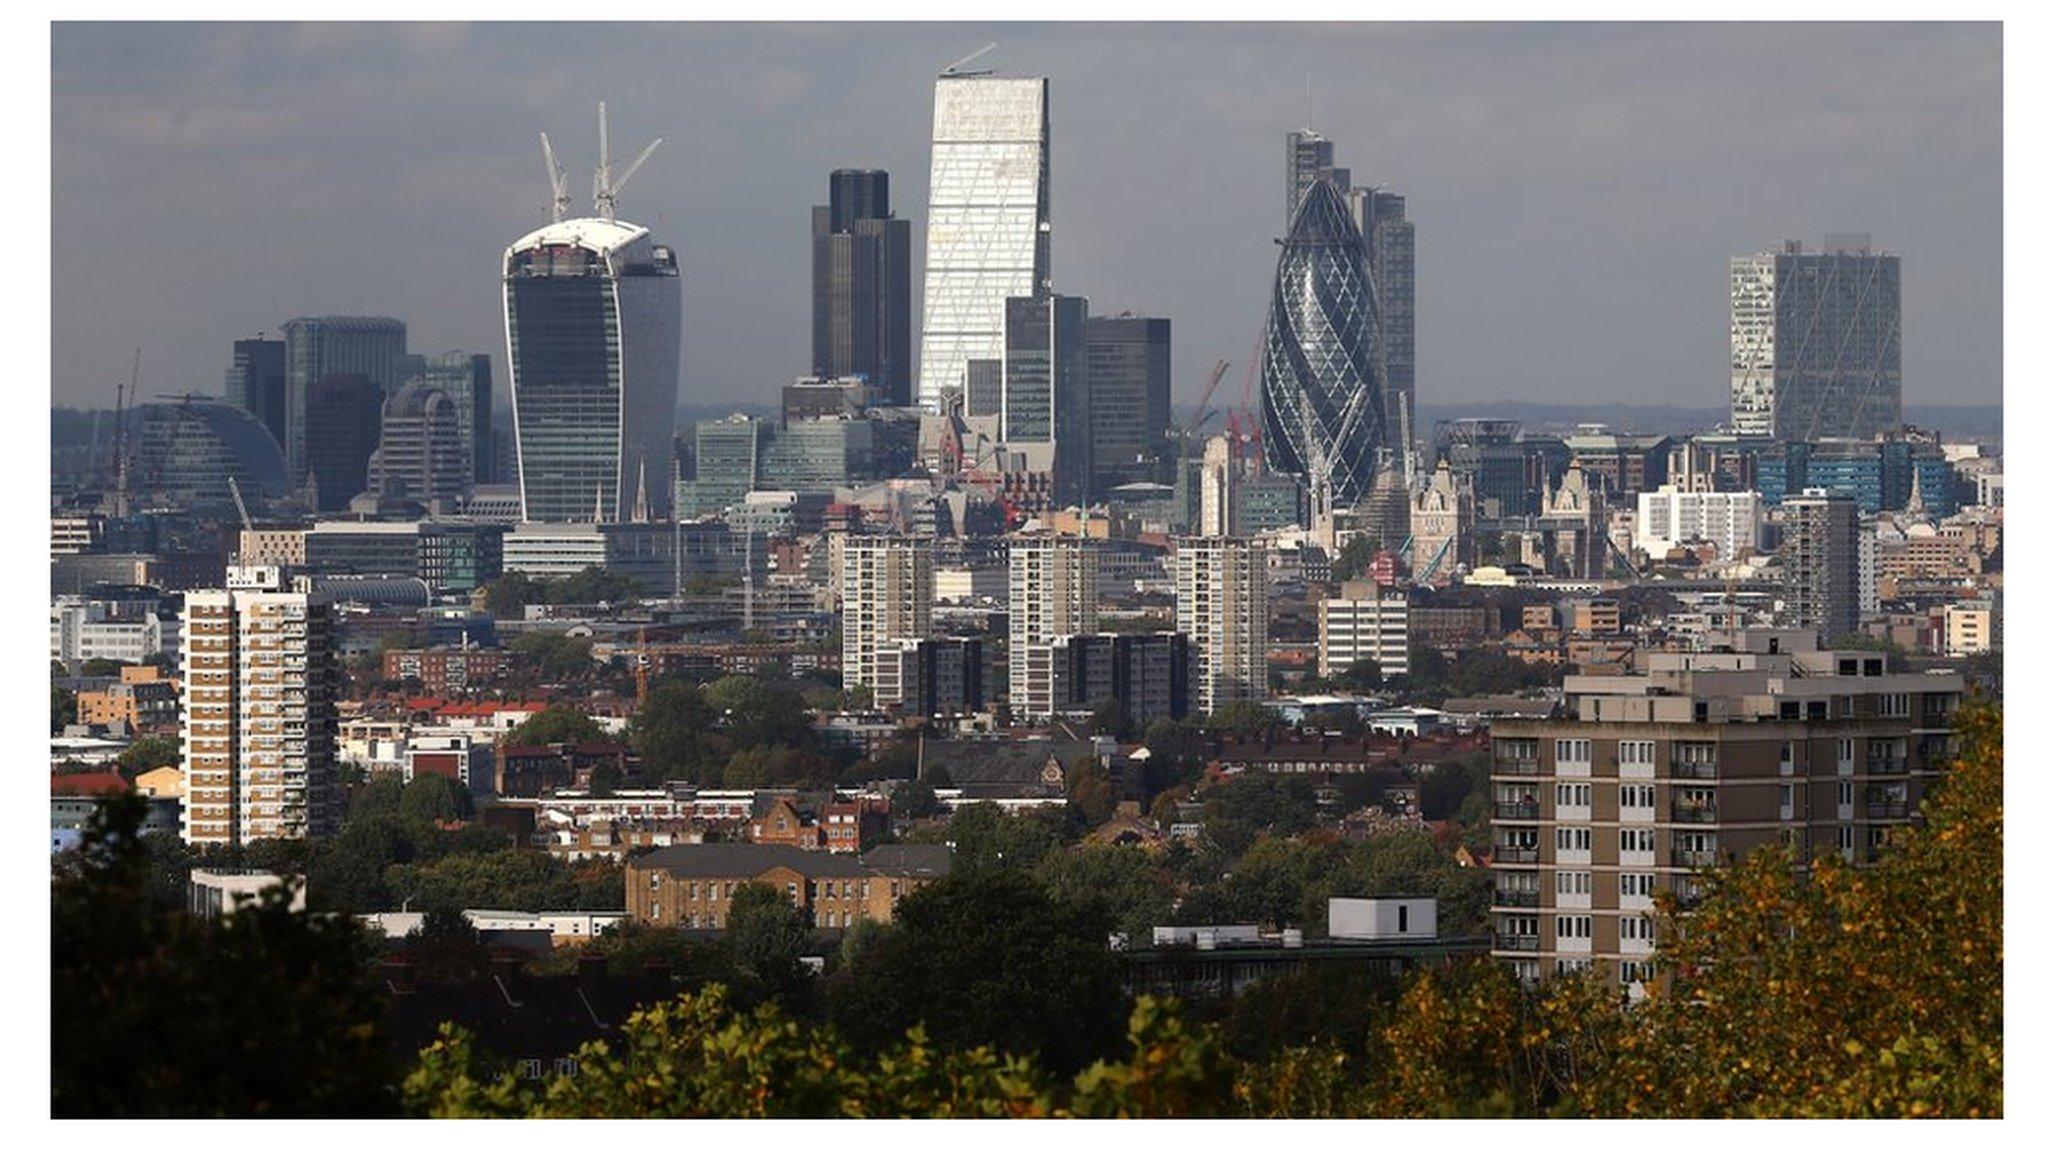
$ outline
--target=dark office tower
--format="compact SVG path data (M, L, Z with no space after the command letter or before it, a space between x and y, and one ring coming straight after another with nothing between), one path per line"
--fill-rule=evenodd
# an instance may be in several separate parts
M1091 491L1100 499L1120 484L1158 480L1165 452L1171 389L1171 321L1164 318L1134 316L1127 314L1088 318L1088 434L1091 464Z
M1081 297L1043 295L1006 300L1002 335L1004 350L1000 439L1006 448L1023 454L1027 470L1049 472L1054 500L1062 507L1089 500L1087 301Z
M1902 403L1900 257L1873 250L1867 233L1826 234L1821 252L1813 253L1790 239L1777 251L1733 258L1730 263L1731 417L1735 433L1806 442L1822 438L1870 439L1900 428Z
M1784 573L1784 590L1787 613L1793 626L1819 629L1822 643L1857 632L1860 622L1861 584L1861 520L1854 495L1810 487L1801 495L1785 499L1783 535L1778 557Z
M224 398L230 403L253 415L278 441L281 449L287 437L286 372L286 345L284 341L253 338L233 342L233 357L225 378Z
M1284 218L1291 223L1303 196L1318 177L1327 175L1336 183L1339 193L1349 192L1349 170L1334 167L1334 143L1309 128L1287 134L1287 212Z
M407 499L432 507L438 502L448 505L470 492L472 468L463 440L459 403L444 390L418 376L399 389L383 404L378 444L370 458L366 488L381 498Z
M910 224L890 215L887 173L879 170L836 170L830 175L830 204L813 207L813 375L824 378L864 375L876 389L876 402L893 406L910 405Z
M356 496L366 491L369 459L378 446L384 390L366 374L350 373L325 375L311 386L306 405L306 424L312 431L305 444L308 470L317 488L317 511L342 510Z
M492 436L493 404L490 358L486 355L451 351L437 356L407 356L404 374L408 382L416 380L445 392L455 406L459 427L457 451L465 461L465 482L495 483L495 463Z
M1362 188L1351 195L1372 274L1383 361L1386 432L1385 443L1399 446L1401 412L1405 406L1412 431L1415 418L1415 296L1414 225L1405 217L1405 197L1382 189Z
M282 326L286 345L286 434L282 443L289 473L295 483L304 479L309 467L309 398L315 383L331 375L362 375L379 389L379 399L402 384L402 364L406 350L406 328L402 321L384 317L323 316L295 318ZM324 432L315 428L316 437Z
M1369 490L1385 428L1383 389L1374 360L1376 319L1363 240L1335 182L1325 176L1309 186L1280 251L1260 366L1266 460L1272 469L1301 477L1308 494L1311 526L1321 526L1332 511L1355 507Z

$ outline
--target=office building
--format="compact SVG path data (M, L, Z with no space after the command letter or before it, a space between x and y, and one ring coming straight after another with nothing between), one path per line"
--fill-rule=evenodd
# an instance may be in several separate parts
M453 510L454 504L471 490L475 461L464 441L458 404L447 392L418 375L387 398L380 413L380 434L367 466L366 491L381 499L414 501L430 509Z
M74 668L89 660L106 659L125 664L137 664L157 656L177 656L180 639L179 617L157 588L131 585L95 585L82 593L53 596L50 609L50 659Z
M913 538L840 536L840 623L842 640L841 673L843 684L869 686L878 707L903 706L907 690L899 670L884 683L879 666L899 642L920 640L930 635L933 591L931 541Z
M812 208L812 373L819 377L865 377L874 388L881 404L911 405L911 229L909 220L895 218L890 211L888 173L880 170L834 170L829 180L829 203Z
M942 413L942 394L959 394L967 387L970 361L1002 361L1005 302L1014 297L1032 297L1050 291L1049 106L1047 79L947 73L936 80L921 344L918 360L917 403L929 413Z
M1824 437L1871 438L1898 429L1902 419L1900 259L1894 255L1872 251L1866 234L1828 234L1819 253L1805 251L1799 241L1787 241L1779 250L1730 259L1731 417L1735 433L1806 441Z
M668 516L673 488L672 445L680 366L680 279L676 253L644 227L614 219L606 198L603 217L558 220L515 241L503 255L503 297L523 519L534 523L621 521L643 503L654 520Z
M1339 595L1325 598L1318 604L1318 640L1319 674L1326 679L1339 676L1361 660L1371 660L1385 677L1406 675L1409 667L1408 601L1406 595L1371 580L1345 582Z
M1184 719L1189 713L1192 695L1193 657L1186 635L1174 633L1072 635L1054 637L1049 644L1053 714L1089 717L1104 701L1116 701L1131 727L1141 729L1158 719Z
M406 352L406 326L402 321L386 317L324 316L293 318L282 327L286 351L286 434L281 444L291 484L303 483L310 469L308 427L316 432L314 439L324 438L329 431L313 419L312 408L315 386L331 376L357 376L368 380L376 390L377 401L403 383L403 363ZM340 495L343 503L361 488Z
M1638 493L1634 541L1636 549L1645 553L1654 561L1662 560L1677 546L1690 542L1712 543L1718 559L1731 560L1757 548L1760 503L1755 492L1684 491L1668 483L1654 492Z
M1089 491L1099 498L1123 484L1158 481L1169 458L1166 437L1170 421L1171 385L1171 321L1165 318L1122 314L1114 316L1090 316L1087 321L1087 439L1090 455Z
M1088 541L1067 537L1034 536L1012 538L1009 555L1009 696L1012 712L1020 721L1033 721L1054 715L1054 702L1051 641L1056 637L1096 633L1099 629L1099 557Z
M276 440L252 413L214 398L188 395L171 402L144 405L139 412L135 461L130 470L130 489L135 499L157 501L190 511L232 512L234 495L228 482L232 479L246 502L283 496L290 486L284 460Z
M234 342L231 362L225 377L223 399L255 417L282 447L288 438L286 342L258 337Z
M489 355L454 351L430 356L410 355L405 358L404 371L408 382L419 381L443 391L453 401L467 483L485 484L496 483L495 438L492 375Z
M1221 537L1189 537L1176 540L1174 576L1176 630L1187 635L1193 655L1195 674L1192 705L1198 712L1211 713L1224 704L1237 700L1260 701L1267 696L1270 597L1268 561L1264 544L1256 539Z
M314 383L306 403L307 418L313 431L304 445L304 461L314 489L316 511L339 511L368 489L368 464L380 441L384 392L371 378L356 373L325 376Z
M186 788L180 833L187 844L233 846L266 839L301 839L329 834L338 825L341 809L336 770L336 698L339 674L334 657L331 606L302 579L291 586L276 568L230 567L225 589L188 592L183 645L181 731Z
M1862 535L1857 505L1850 495L1809 488L1803 495L1786 499L1778 561L1783 573L1783 595L1787 622L1793 627L1816 629L1825 643L1858 631L1862 581Z
M1261 360L1261 401L1267 459L1271 469L1301 477L1308 494L1311 525L1322 525L1333 510L1354 508L1367 494L1384 440L1385 410L1375 342L1377 321L1363 239L1336 186L1327 178L1313 182L1304 195L1278 259Z
M1282 221L1291 224L1308 189L1320 177L1327 177L1337 184L1340 193L1348 191L1349 170L1334 168L1334 145L1332 141L1306 128L1287 134L1286 211Z
M1411 446L1402 442L1404 414L1412 438L1415 409L1415 224L1405 216L1406 197L1380 188L1361 188L1350 194L1353 211L1366 247L1374 291L1380 353L1384 374L1384 411L1387 422L1385 442L1405 452Z
M1089 502L1090 442L1090 387L1088 369L1087 300L1079 297L1045 295L1010 298L1004 302L1001 440L1007 451L1023 455L1027 471L1049 474L1054 508Z
M1712 652L1643 653L1641 675L1566 677L1561 719L1497 719L1492 728L1494 953L1528 981L1597 965L1622 989L1653 984L1660 932L1655 896L1668 889L1682 910L1699 899L1699 870L1737 861L1764 847L1788 847L1801 862L1832 853L1856 864L1870 861L1894 831L1909 824L1955 742L1953 719L1961 686L1954 675L1892 673L1879 652L1814 651L1811 633L1761 632L1722 635Z
M317 577L417 577L434 595L465 593L498 578L504 572L504 542L508 529L505 525L454 521L385 522L322 521L300 534L301 567ZM261 554L248 550L248 533L244 533L244 565ZM280 549L268 554L278 558Z

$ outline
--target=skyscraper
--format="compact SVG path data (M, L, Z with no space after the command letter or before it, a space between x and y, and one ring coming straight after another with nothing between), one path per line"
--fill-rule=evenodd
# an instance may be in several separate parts
M309 405L314 385L330 376L347 374L364 376L376 387L379 401L402 383L402 363L406 350L406 328L404 322L389 317L321 316L295 318L282 326L286 345L286 435L281 443L292 482L302 482L310 467L308 452ZM326 430L314 428L315 435L324 435Z
M1784 574L1784 595L1787 615L1793 626L1818 629L1823 643L1857 632L1860 621L1861 518L1853 495L1810 487L1801 495L1786 498L1783 505L1785 519L1779 557Z
M1212 713L1223 704L1238 700L1261 701L1268 695L1269 575L1264 543L1254 538L1188 537L1175 540L1175 629L1187 635L1196 666L1192 705L1200 712Z
M418 380L445 393L455 405L461 452L466 459L465 470L470 481L482 484L495 483L495 464L493 442L493 389L490 356L457 350L431 356L407 355L403 371L408 381Z
M1406 197L1380 188L1361 188L1351 194L1352 205L1366 249L1372 280L1384 378L1384 413L1387 424L1385 442L1402 452L1411 446L1401 443L1401 420L1404 406L1412 437L1415 417L1415 307L1414 224L1405 216Z
M1320 177L1306 191L1280 253L1265 333L1261 367L1261 399L1267 461L1274 470L1301 476L1308 491L1311 525L1320 526L1332 510L1353 508L1368 493L1385 427L1381 361L1376 347L1376 313L1363 239L1335 183Z
M1054 707L1052 638L1097 633L1099 614L1099 556L1092 547L1082 539L1043 536L1012 539L1009 556L1009 687L1011 708L1017 717L1034 720L1052 715Z
M288 437L286 342L259 338L234 341L231 363L225 377L224 399L254 416L277 439L281 450Z
M528 522L622 521L644 493L651 515L665 519L671 504L674 418L680 371L680 279L676 254L643 227L615 219L616 195L639 164L637 160L613 182L608 154L599 168L597 216L563 220L569 200L557 173L554 222L515 241L503 255L504 310L523 515Z
M843 683L848 686L865 685L874 693L874 704L883 707L903 705L907 691L899 669L885 669L881 665L895 657L901 642L922 640L930 635L933 592L931 541L914 538L860 537L840 535L843 546L840 569Z
M877 402L889 405L911 404L910 221L892 217L889 206L887 172L878 170L835 170L830 177L828 204L812 208L812 373L821 378L863 375L876 390Z
M384 392L369 377L356 373L337 373L320 378L310 390L306 407L307 423L312 432L305 446L306 465L316 488L318 511L340 510L368 488L368 464L379 443Z
M472 458L465 453L458 404L442 388L428 383L425 377L416 377L397 390L382 406L380 435L367 469L366 490L380 497L404 498L432 507L438 503L452 507L453 502L470 491Z
M181 821L182 838L189 844L234 845L262 839L301 839L329 834L339 820L336 786L336 681L329 604L305 583L287 587L279 568L229 567L225 589L186 593L182 662L181 733L186 784Z
M1348 192L1349 170L1334 168L1334 143L1309 128L1287 134L1286 210L1283 220L1291 223L1307 190L1319 177L1328 175L1336 182L1340 193Z
M1005 301L1001 336L1003 352L1001 439L1007 449L1024 454L1031 470L1049 472L1054 503L1063 505L1087 502L1091 452L1089 440L1090 406L1086 298L1047 294L1029 297L1014 297Z
M930 412L940 411L942 393L964 390L970 360L1001 360L1005 300L1044 294L1050 287L1049 135L1048 81L1043 78L1010 78L948 71L936 81L921 350L918 359L917 403Z
M1900 259L1894 255L1872 252L1867 234L1828 234L1821 253L1805 252L1798 241L1788 241L1776 252L1736 257L1730 261L1731 413L1736 433L1802 441L1828 437L1867 439L1898 429L1902 420Z
M1121 484L1159 479L1159 464L1165 458L1171 387L1171 322L1165 318L1125 315L1089 317L1087 322L1088 430L1091 493L1099 499Z

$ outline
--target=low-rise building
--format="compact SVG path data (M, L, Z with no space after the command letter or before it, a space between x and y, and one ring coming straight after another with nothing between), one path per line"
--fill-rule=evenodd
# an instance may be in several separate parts
M843 929L863 919L887 923L904 896L947 874L952 854L944 845L884 845L858 857L775 844L684 844L662 849L626 861L627 912L634 922L658 927L723 929L728 923L732 899L742 886L759 882L783 892L812 927Z

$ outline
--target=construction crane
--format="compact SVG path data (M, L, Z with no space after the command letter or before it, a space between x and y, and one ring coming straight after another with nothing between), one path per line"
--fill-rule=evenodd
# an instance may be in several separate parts
M227 480L228 487L242 524L244 531L254 531L254 525L235 476L230 475Z
M634 653L634 670L636 701L636 710L644 710L648 703L650 691L650 658L646 648L646 629L644 625L638 628L636 646Z
M1230 367L1230 362L1226 360L1219 360L1214 365L1192 417L1179 430L1183 439L1194 439L1201 427L1213 413L1208 413L1208 407L1213 396Z
M136 346L130 376L125 388L117 382L117 399L115 411L111 466L109 470L114 481L114 496L113 509L115 517L125 517L128 512L128 472L126 426L126 404L129 398L139 396L140 347Z
M944 67L939 74L943 77L970 77L992 74L992 69L979 69L967 70L965 66L996 49L998 43L992 42L982 48Z
M566 172L558 162L547 133L542 132L540 136L545 164L551 189L550 217L552 222L559 223L566 219L571 206L571 199L568 192Z
M644 162L662 142L664 138L657 138L643 149L625 168L622 174L614 177L609 146L608 111L605 102L599 102L599 143L600 157L593 184L593 201L596 211L607 221L614 221L618 195Z

